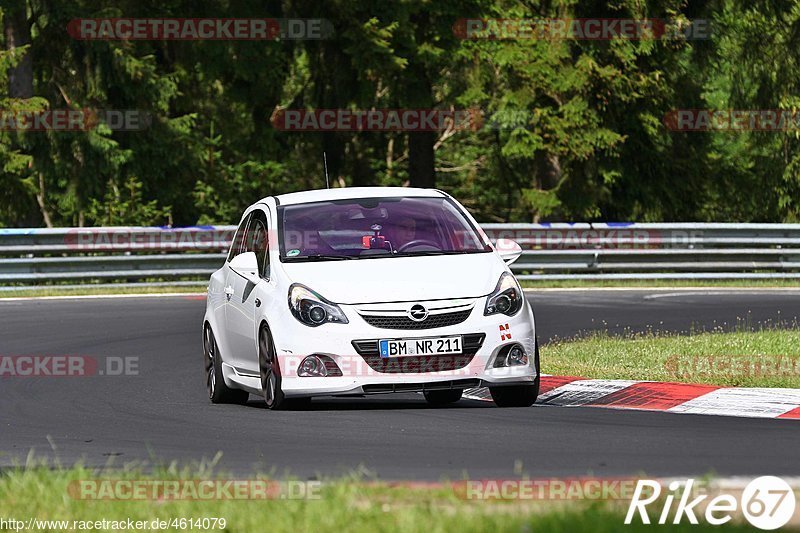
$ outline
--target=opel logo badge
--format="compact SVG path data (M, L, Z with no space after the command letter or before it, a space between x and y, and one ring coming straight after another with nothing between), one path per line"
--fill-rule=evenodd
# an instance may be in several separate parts
M409 318L414 321L419 322L423 321L427 318L428 314L428 310L424 306L420 304L415 304L409 309L408 314Z

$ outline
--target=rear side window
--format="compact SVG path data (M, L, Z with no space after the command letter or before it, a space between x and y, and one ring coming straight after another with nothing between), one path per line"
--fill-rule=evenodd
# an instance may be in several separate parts
M234 236L228 256L226 261L230 261L242 252L245 239L246 228L253 214L248 214L241 222Z

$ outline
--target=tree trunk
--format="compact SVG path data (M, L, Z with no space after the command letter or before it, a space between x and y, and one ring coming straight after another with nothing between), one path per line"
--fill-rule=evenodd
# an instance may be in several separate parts
M6 50L13 51L31 43L30 27L28 23L25 0L7 0L2 2L4 13L3 21ZM31 53L29 48L16 65L8 70L8 93L10 98L31 98L33 94L33 66Z
M409 171L410 183L412 187L435 188L436 184L434 146L436 139L436 132L413 132L409 133Z
M533 185L539 189L545 191L556 188L561 180L562 174L561 166L559 157L555 154L545 152L540 150L536 152L535 157L536 174L537 182Z
M533 183L533 187L541 191L552 191L558 187L562 177L561 163L558 155L539 150L535 153L534 158L535 173ZM538 212L534 212L532 222L537 223L541 222L541 214Z
M45 184L44 177L42 173L38 173L39 190L36 195L36 199L43 217L44 222L47 228L52 228L53 226L52 219L46 205Z
M417 131L408 133L409 159L408 166L410 185L414 187L434 188L436 184L435 161L435 145L438 133L434 131ZM408 71L408 84L406 92L406 107L416 109L431 109L433 105L432 87L424 66L417 61Z

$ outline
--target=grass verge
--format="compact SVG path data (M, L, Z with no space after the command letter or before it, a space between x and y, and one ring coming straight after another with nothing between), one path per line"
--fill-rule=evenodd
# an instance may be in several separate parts
M588 289L597 288L651 288L655 287L662 288L725 288L725 287L746 289L773 288L800 288L800 280L784 279L720 280L691 279L681 280L611 280L519 280L523 288L584 288Z
M578 289L617 288L706 288L725 287L746 289L773 288L800 288L800 280L782 280L777 280L540 280L525 280L520 282L523 288L542 289L574 288ZM55 285L51 287L13 290L0 290L0 298L23 297L70 296L133 294L200 293L205 292L205 283L199 281L197 285L169 285L142 287L128 285L116 287L112 284L100 286L93 285L61 287Z
M69 484L98 478L135 480L210 479L206 473L165 471L147 474L134 470L100 473L76 466L69 469L28 468L7 470L0 475L0 507L6 520L67 520L66 528L39 523L40 530L61 531L81 530L82 522L139 520L150 524L154 519L170 521L174 519L224 519L226 526L207 529L221 531L381 531L435 532L446 531L520 531L579 532L652 531L653 526L635 522L629 526L623 524L627 502L611 503L579 501L482 501L465 499L450 488L399 486L345 479L323 483L316 499L203 500L134 501L130 500L89 500L76 498ZM687 524L668 528L674 531L719 531L717 526ZM727 524L734 530L747 530L743 526ZM185 530L178 525L160 530Z
M603 333L594 333L585 338L557 341L541 347L542 372L558 375L568 375L604 379L626 379L702 383L727 386L800 388L800 329L766 329L761 331L705 332L685 336L648 334L613 336Z
M185 285L148 287L125 286L121 287L106 286L100 287L94 287L90 285L79 287L60 288L56 286L45 288L10 290L0 290L0 299L7 298L36 297L65 296L117 295L156 294L178 293L194 294L205 293L207 287L203 284L189 286Z

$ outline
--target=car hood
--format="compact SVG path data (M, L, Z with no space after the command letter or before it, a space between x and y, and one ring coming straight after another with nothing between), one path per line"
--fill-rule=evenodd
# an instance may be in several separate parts
M474 254L417 257L396 257L300 263L282 263L283 268L291 282L302 283L332 302L342 304L355 304L479 297L489 294L495 287L501 274L505 269L505 263L494 253L478 253Z

